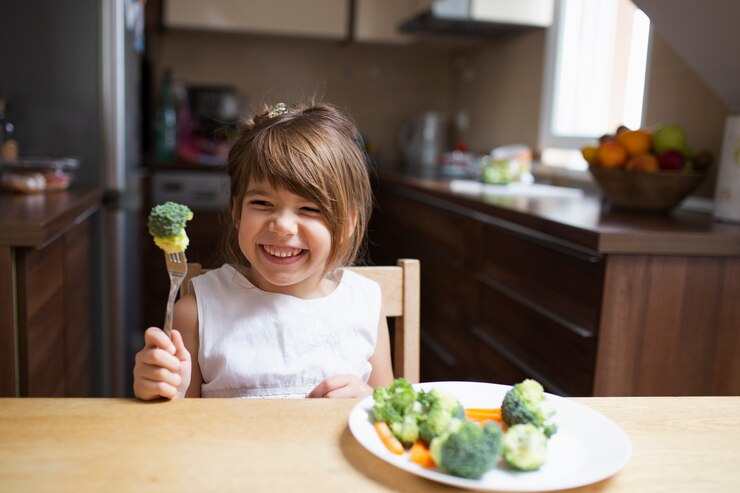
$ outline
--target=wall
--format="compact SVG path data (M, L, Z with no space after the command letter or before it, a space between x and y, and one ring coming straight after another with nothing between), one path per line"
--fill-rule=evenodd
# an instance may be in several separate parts
M100 162L100 116L98 102L98 75L99 3L94 0L86 0L70 3L44 0L37 2L3 2L0 12L2 26L0 33L0 93L8 102L8 117L15 125L15 133L21 156L74 156L80 158L81 164L76 178L78 183L89 185L100 184L102 177Z
M499 145L522 143L537 149L546 35L545 30L533 30L490 41L473 43L448 43L431 40L409 45L362 44L296 38L174 30L165 30L152 41L152 60L159 73L165 65L172 67L176 78L185 83L234 84L244 98L246 111L255 111L263 102L290 101L316 96L344 108L353 115L366 138L379 149L382 166L397 166L400 157L395 137L403 123L424 110L442 111L453 119L460 111L468 115L469 129L461 138L475 151L485 153ZM648 72L645 126L671 121L685 127L693 149L707 148L716 156L720 155L723 126L729 109L659 34L655 33ZM699 190L698 195L712 196L714 188L714 175Z
M514 143L525 143L536 149L541 97L541 83L545 49L545 31L534 31L502 40L496 43L466 54L458 54L458 58L465 60L467 73L453 70L453 91L459 95L452 107L453 112L461 109L471 111L470 148L486 152L496 146ZM658 33L654 33L648 69L648 79L645 98L646 104L645 127L664 122L677 123L684 126L692 149L709 149L716 158L720 155L724 124L730 109ZM709 178L698 191L696 195L713 196L716 166Z
M448 112L450 87L449 50L430 46L409 47L392 45L350 44L337 41L178 30L166 30L156 39L152 39L151 54L152 62L159 72L166 66L171 67L176 81L194 84L227 84L235 86L243 99L245 112L255 112L263 103L288 102L315 97L343 108L353 116L364 136L378 147L383 165L394 166L400 158L395 138L403 122L426 110Z
M532 30L471 49L457 51L452 58L450 71L452 75L451 107L453 112L463 111L469 114L470 126L465 139L472 150L486 154L499 145L519 143L533 146L537 143L538 123L540 113L546 30Z
M709 2L702 0L633 0L653 21L654 29L660 33L683 59L696 70L713 90L728 106L734 114L740 112L740 86L736 83L740 76L740 59L737 55L737 47L740 42L740 32L737 28L737 23L740 18L740 3L736 0L713 0Z
M679 55L671 48L662 36L655 35L653 41L647 93L646 124L651 125L662 122L678 122L685 128L690 146L694 149L708 148L718 159L720 155L725 122L730 109L719 97ZM697 195L713 196L717 166L712 168L710 177L697 192Z

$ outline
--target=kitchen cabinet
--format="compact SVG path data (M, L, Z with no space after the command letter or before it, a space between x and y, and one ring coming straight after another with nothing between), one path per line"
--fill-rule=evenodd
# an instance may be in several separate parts
M416 38L412 35L400 33L398 29L399 24L418 12L428 8L433 2L429 0L357 0L355 4L353 39L358 42L397 44L409 43Z
M199 0L176 0L164 2L164 23L165 27L176 28L240 32L260 34L274 34L292 36L304 36L331 39L347 39L349 28L349 2L345 0L313 0L309 2L298 0L210 0L206 2Z
M377 205L368 235L372 262L380 264L399 257L415 257L421 260L421 380L473 380L512 384L528 376L540 380L549 391L564 395L730 395L740 393L740 338L737 332L740 310L736 301L740 295L740 226L716 223L708 216L679 212L669 215L638 215L605 210L596 198L533 198L489 197L451 192L447 181L427 180L383 173L375 188Z
M0 229L4 232L0 241L0 395L30 397L75 396L90 396L91 372L90 316L91 296L91 230L90 217L100 209L101 193L97 188L31 195L0 194Z

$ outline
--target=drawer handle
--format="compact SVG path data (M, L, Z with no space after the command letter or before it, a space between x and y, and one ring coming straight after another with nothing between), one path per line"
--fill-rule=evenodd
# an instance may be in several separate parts
M457 358L448 351L432 336L426 331L421 338L421 344L431 351L433 353L448 367L455 368L458 364Z
M483 274L476 273L476 280L497 291L507 297L513 300L546 318L551 320L564 327L568 330L583 338L593 338L595 332L580 325L574 323L566 319L554 312L527 298L501 283Z
M494 349L497 353L522 370L533 378L541 383L552 392L561 396L570 396L562 388L530 365L520 357L514 353L499 341L491 334L475 325L472 330L473 334L485 344Z

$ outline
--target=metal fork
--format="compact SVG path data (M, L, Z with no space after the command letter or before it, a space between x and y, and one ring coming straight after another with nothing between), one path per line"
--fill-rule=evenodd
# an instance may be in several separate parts
M170 280L170 289L167 303L165 321L163 329L169 338L171 336L173 313L175 300L179 289L187 273L187 260L184 252L172 253L172 254L164 252L166 265Z

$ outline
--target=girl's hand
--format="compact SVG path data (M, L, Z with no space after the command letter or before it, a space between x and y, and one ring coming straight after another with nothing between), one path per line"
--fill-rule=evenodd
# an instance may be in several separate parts
M190 383L191 373L191 357L184 344L180 331L172 330L172 341L160 328L151 327L145 331L145 347L137 353L134 371L134 393L137 398L144 400L151 400L161 397L172 399L184 396Z
M373 393L373 388L354 375L338 375L327 378L314 388L306 397L309 398L350 398L365 397Z

